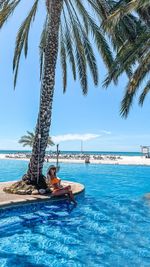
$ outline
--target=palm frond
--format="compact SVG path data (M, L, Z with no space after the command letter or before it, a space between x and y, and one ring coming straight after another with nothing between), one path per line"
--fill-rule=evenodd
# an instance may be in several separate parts
M96 60L92 47L85 30L82 25L80 21L76 11L71 1L69 0L71 6L73 10L78 24L80 29L82 41L84 47L84 51L87 61L87 63L90 69L93 79L95 85L99 84L98 83L98 72L97 67Z
M141 83L147 74L148 73L150 72L150 51L144 58L141 62L139 66L137 68L129 82L126 89L125 95L122 101L121 107L121 111L120 112L123 117L127 117L127 116L132 105L133 99Z
M143 33L139 36L134 44L132 44L128 41L125 42L124 45L121 46L120 49L117 54L111 69L107 77L104 82L104 86L107 87L109 87L108 86L112 80L116 83L117 83L118 79L119 76L126 70L130 67L135 65L136 62L140 62L142 58L141 55L145 53L149 50L150 42L150 33L146 33L148 32L144 33Z
M27 131L28 136L32 138L34 137L34 132Z
M93 19L89 14L89 13L85 8L83 4L82 4L80 0L75 0L75 2L77 6L83 17L86 17L89 25L89 29L91 32L94 38L94 40L99 51L108 70L111 68L113 61L113 56L110 48L107 41L106 40L105 35L98 26Z
M72 36L71 36L69 28L66 17L64 10L63 11L65 26L65 35L64 33L65 37L65 43L67 52L67 56L68 55L72 70L74 80L76 80L76 66L75 61L74 52L72 44Z
M3 9L4 5L8 5L10 1L11 0L0 0L0 10Z
M27 131L27 135L22 136L19 140L18 143L22 144L24 146L22 147L28 146L32 147L33 145L35 136L35 132L33 132ZM54 142L52 140L50 136L48 138L48 145L53 146L54 144Z
M93 77L94 84L97 85L98 83L98 71L97 66L96 59L94 54L90 43L87 37L84 35L83 37L83 41L85 52L87 59L88 64L92 75Z
M28 37L31 24L32 21L34 20L36 13L39 0L36 0L31 9L31 10L26 18L22 24L17 35L16 41L16 45L15 50L13 62L13 69L15 73L14 82L14 88L16 85L17 77L18 73L18 69L21 55L23 47L24 47L25 58L27 56L28 48Z
M104 0L98 1L88 0L88 1L93 9L94 12L96 12L101 21L106 19L108 17L110 10L110 1L106 1Z
M150 81L148 81L147 84L143 90L143 91L140 96L139 99L139 104L142 106L148 93L150 92Z
M55 144L52 140L50 136L48 138L48 145L50 146L54 146Z
M117 25L122 18L132 12L141 8L143 8L142 9L150 6L149 0L132 0L128 2L128 3L124 1L120 1L111 11L111 13L105 22L107 25L107 29L111 28Z
M87 95L87 65L84 50L84 48L81 37L81 31L80 26L77 22L75 17L74 14L73 14L69 4L68 1L65 0L65 1L67 8L69 16L71 21L72 29L74 37L75 42L76 58L78 70L80 80L83 91L83 94Z
M76 8L77 8L79 13L82 18L85 30L88 35L89 30L89 26L88 17L86 15L86 10L84 6L82 4L80 0L74 0L74 2L76 6Z
M0 6L0 28L2 28L2 27L9 17L11 15L12 15L16 7L17 7L21 0L17 0L9 1L11 0L7 0L5 1L1 1Z
M113 63L113 56L110 48L105 38L105 37L100 31L97 25L92 22L93 29L92 27L93 33L92 31L95 41L95 42L100 53L105 64L109 71Z

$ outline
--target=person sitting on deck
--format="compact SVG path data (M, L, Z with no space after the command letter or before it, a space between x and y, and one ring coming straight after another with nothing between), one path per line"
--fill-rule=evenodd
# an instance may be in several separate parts
M56 176L56 167L53 165L51 165L48 170L47 175L47 181L49 185L49 186L53 188L52 194L50 195L55 196L59 196L68 195L70 200L75 204L77 204L77 203L74 198L74 196L72 192L70 184L69 186L65 186L61 185L61 179Z

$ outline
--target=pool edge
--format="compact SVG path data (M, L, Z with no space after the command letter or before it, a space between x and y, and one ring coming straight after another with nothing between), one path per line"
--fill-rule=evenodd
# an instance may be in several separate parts
M3 188L7 185L11 184L15 181L11 182L0 182L0 209L10 208L12 207L26 205L33 203L44 202L52 202L63 201L67 199L66 197L55 197L51 198L50 196L46 195L21 195L5 193L3 190ZM85 186L82 184L74 182L68 181L63 181L64 183L69 184L73 187L73 192L74 196L78 196L83 194L85 191ZM5 196L7 200L5 202Z

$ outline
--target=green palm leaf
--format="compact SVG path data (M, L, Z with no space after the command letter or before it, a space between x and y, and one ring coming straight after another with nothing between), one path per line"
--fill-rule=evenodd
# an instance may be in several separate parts
M91 73L93 77L94 84L97 85L98 83L98 72L96 60L95 56L93 52L92 47L89 41L86 37L86 35L84 35L83 40L84 47L85 51L85 53L87 60Z
M82 16L87 18L89 24L89 28L94 38L94 40L100 53L102 57L104 62L108 69L110 68L113 62L113 58L112 53L107 41L106 40L104 35L101 30L89 14L87 10L85 8L80 0L76 0L76 4L79 9L79 10L82 15Z
M22 51L23 47L24 47L25 58L27 56L28 48L28 37L31 24L32 21L34 20L36 13L39 0L36 0L31 9L31 10L21 26L17 35L16 41L16 45L15 50L13 62L13 69L15 73L14 78L14 88L16 85L17 78L18 72L19 64Z
M11 1L7 0L5 1L1 1L0 6L0 28L2 27L9 17L14 11L16 7L17 7L21 0L15 0Z
M148 81L148 82L144 89L143 90L143 91L140 96L139 99L139 104L142 106L147 95L150 91L150 81Z
M136 62L140 62L142 53L147 53L145 52L149 50L150 42L150 33L144 33L139 36L134 44L129 43L129 41L125 42L117 53L116 58L113 64L107 77L104 82L104 86L108 87L108 86L112 80L116 83L117 83L119 77L126 69L130 68L136 64Z
M33 132L27 131L27 135L22 136L18 142L19 143L23 145L23 147L28 146L33 147L34 140L35 136L35 132ZM48 139L48 145L50 146L54 146L54 142L52 140L50 136Z
M147 74L148 73L150 72L150 52L142 59L140 64L134 73L127 86L125 95L122 101L121 110L121 115L125 117L127 117L127 116L132 105L133 99L141 83Z
M73 77L75 81L76 79L76 66L75 61L74 52L72 44L72 36L71 36L69 28L66 17L64 10L63 11L65 26L65 42L67 53L72 69Z
M141 8L149 7L150 5L150 4L149 0L132 0L127 2L123 0L124 1L120 1L111 12L112 12L107 19L107 28L111 28L118 24L122 17L123 17L132 12Z
M68 2L69 1L65 1L67 8L71 23L72 23L72 29L75 42L75 49L76 57L78 72L81 84L83 90L83 94L87 95L87 64L84 51L84 48L81 37L81 27L79 23L77 22L75 17Z

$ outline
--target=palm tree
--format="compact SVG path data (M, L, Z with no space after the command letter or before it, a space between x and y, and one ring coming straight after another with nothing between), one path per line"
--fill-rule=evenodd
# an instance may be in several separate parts
M45 20L40 42L41 74L41 90L40 107L36 127L32 153L27 173L24 179L36 185L42 178L42 173L44 158L48 140L52 114L52 107L54 91L56 63L58 55L58 51L60 51L63 75L63 84L64 92L66 91L67 81L67 63L70 63L74 79L75 81L78 73L83 93L85 96L88 91L87 69L91 70L90 71L95 85L98 85L98 71L95 57L90 39L91 39L91 34L107 68L110 70L113 62L113 57L107 41L108 37L111 38L114 48L118 50L121 45L127 40L133 42L135 37L138 26L137 20L133 15L125 16L118 26L116 28L115 34L108 33L108 36L105 35L103 28L100 28L100 24L102 20L107 18L113 2L104 0L85 0L83 5L83 0L45 0L46 8ZM23 22L17 35L13 64L14 74L14 85L16 85L20 59L23 49L26 57L28 50L28 39L31 23L34 19L36 14L38 5L40 0L34 0L33 5L28 15ZM0 5L0 26L1 28L22 0L1 0ZM129 76L130 74L130 69L126 69Z
M121 17L123 17L132 12L136 12L140 18L142 20L148 25L146 26L150 26L150 4L149 0L121 0L117 2L116 3L111 10L111 11L109 14L109 18L107 18L107 24L108 22L110 23L109 26L111 28L123 18Z
M33 147L34 140L35 138L35 133L33 132L27 131L27 135L22 136L18 142L24 146L22 147L28 146ZM50 136L49 136L47 145L49 146L53 146L55 145Z
M129 1L120 1L120 2L112 12L110 16L107 19L107 24L106 28L109 27L113 32L113 27L116 27L116 24L121 20L123 16L132 12L136 12L140 19L145 29L144 32L138 32L135 42L132 44L127 41L123 44L121 48L119 49L113 64L105 81L104 85L108 86L111 81L117 83L120 76L127 68L132 68L133 72L129 79L128 83L125 89L125 94L121 103L121 108L120 112L123 117L127 117L131 108L134 98L143 81L147 78L147 81L141 92L139 96L139 104L143 105L146 96L150 90L150 26L150 3L146 0L142 1L138 0L133 0Z

